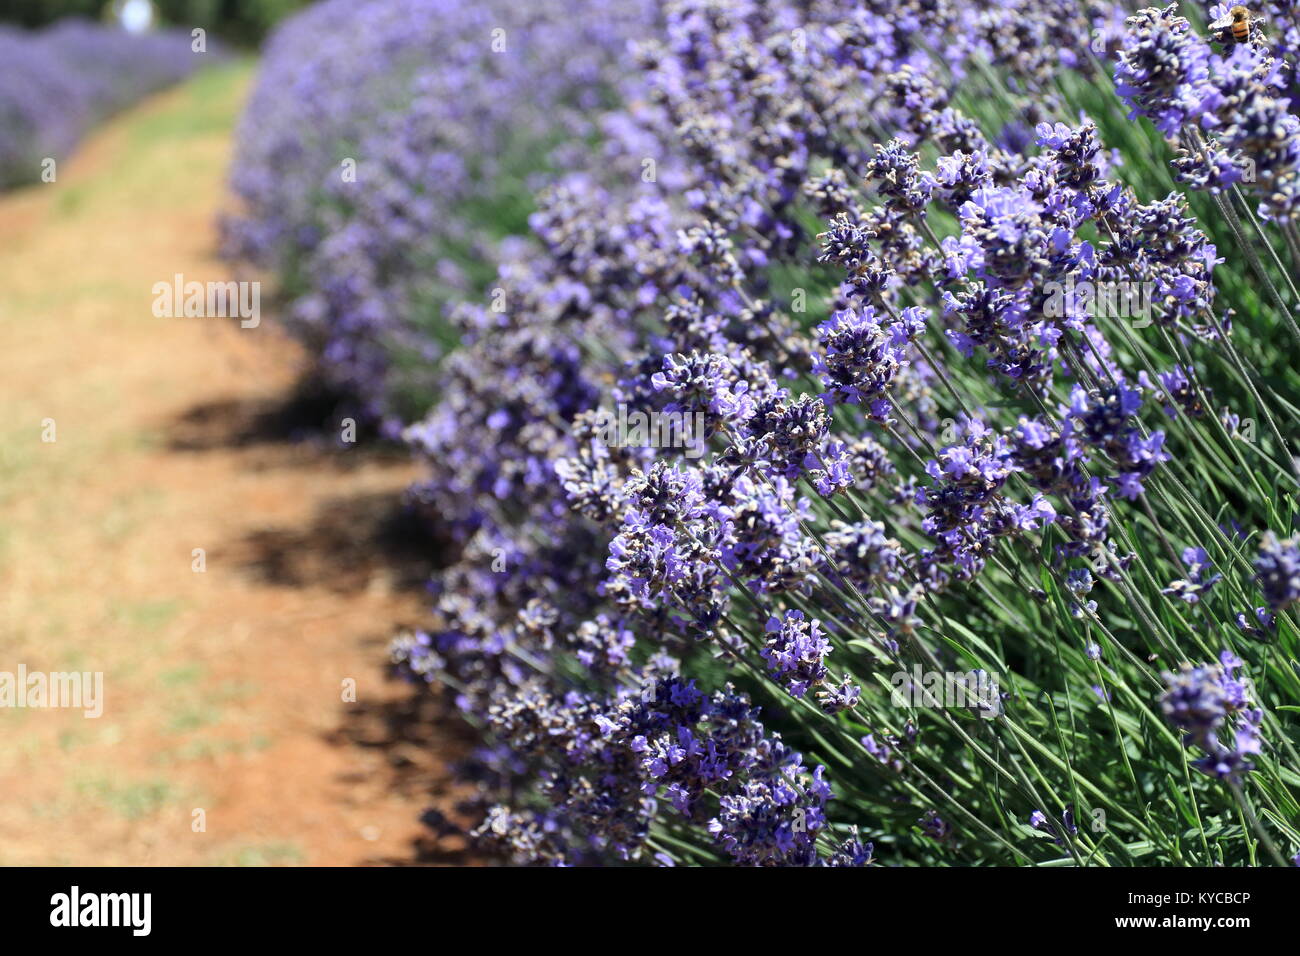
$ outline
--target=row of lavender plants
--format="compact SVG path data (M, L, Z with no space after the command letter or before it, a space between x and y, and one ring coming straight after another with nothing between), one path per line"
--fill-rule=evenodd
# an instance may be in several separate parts
M494 276L502 240L526 231L533 194L548 172L586 162L587 145L596 135L591 119L617 102L628 39L657 16L653 0L327 0L287 20L268 41L259 78L240 127L231 185L243 208L225 222L226 254L269 270L280 279L285 326L305 344L322 380L352 412L390 436L426 410L435 390L437 361L455 338L444 314L447 303L481 290Z
M522 863L1145 864L1286 863L1300 850L1297 625L1300 553L1294 536L1297 293L1300 126L1294 113L1297 12L1289 0L1258 9L1243 41L1212 25L1226 8L1134 9L1110 2L891 3L712 0L592 8L474 4L379 0L322 4L279 34L247 117L235 184L249 211L229 229L235 252L281 271L292 324L338 384L392 430L436 387L437 404L404 434L428 462L417 496L455 530L463 554L435 580L435 620L394 647L400 667L449 695L485 742L464 770L479 783L477 837ZM443 304L465 291L481 295L451 315L458 350L444 363ZM682 426L665 443L626 433L637 415Z
M64 158L93 124L155 91L180 80L202 64L209 51L195 52L191 35L176 30L137 35L86 20L68 19L34 32L0 25L0 189L47 179L51 170L48 161Z
M435 582L434 620L393 647L400 668L449 696L483 741L463 770L478 783L479 839L518 862L788 865L1284 865L1300 852L1300 619L1298 368L1300 135L1294 74L1300 18L1293 0L1258 7L1244 42L1215 27L1224 7L1132 8L1105 0L671 0L625 61L625 104L596 123L588 161L558 171L529 220L529 238L504 245L491 289L454 312L461 347L440 366L440 400L406 435L427 463L418 495L456 530L463 553ZM628 435L636 414L679 425L675 442Z

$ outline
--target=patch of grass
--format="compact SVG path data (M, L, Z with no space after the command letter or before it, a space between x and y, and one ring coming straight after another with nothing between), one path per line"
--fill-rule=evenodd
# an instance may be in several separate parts
M95 669L86 666L86 656L85 649L80 647L72 647L64 652L62 659L62 669L66 671L86 671Z
M21 477L35 462L37 452L41 447L39 428L22 427L9 430L0 436L0 505L19 491Z
M64 217L73 217L83 208L87 194L86 188L81 185L74 185L63 189L58 193L54 203L54 210L57 216Z
M223 133L230 128L229 114L239 106L241 85L251 66L251 60L241 59L234 62L219 64L200 71L181 87L182 99L180 107L151 115L134 125L130 133L136 143L154 145L173 140Z
M175 618L184 605L180 600L172 598L157 600L114 603L113 618L134 630L153 631L158 630Z
M198 738L186 742L177 748L157 751L153 757L153 763L165 766L211 759L221 756L243 754L247 748L245 744L234 740Z
M111 811L128 820L136 820L156 814L163 806L177 799L177 792L173 784L165 780L149 780L118 785L100 777L79 783L76 789L80 797L100 802Z
M226 866L251 867L305 863L305 855L297 845L289 842L279 842L261 845L253 845L241 848L222 858L217 865Z
M171 733L185 733L213 725L220 721L220 712L215 708L201 703L191 705L184 708L169 719L166 726L166 730Z
M256 692L257 688L255 683L243 680L228 680L222 682L215 691L214 699L223 703L235 702L246 700Z
M169 688L173 688L185 686L192 684L201 678L204 674L206 669L202 664L190 663L177 668L170 669L159 676L159 681L162 686Z

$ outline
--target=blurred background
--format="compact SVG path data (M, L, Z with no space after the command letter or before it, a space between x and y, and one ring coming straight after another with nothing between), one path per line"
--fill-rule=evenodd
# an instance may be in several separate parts
M193 281L254 280L220 256L219 218L232 207L229 180L238 123L259 70L259 45L279 20L305 5L298 0L0 0L0 671L102 673L104 714L88 719L80 710L0 708L0 865L264 865L446 862L461 859L457 843L430 846L419 819L432 793L450 793L448 765L458 744L437 736L438 715L383 673L392 629L421 619L430 552L400 537L401 496L417 472L407 457L381 445L344 450L320 431L321 412L296 393L306 364L301 347L267 321L254 330L217 318L160 318L150 309L154 284L180 274Z
M96 20L116 21L137 30L148 24L202 27L229 43L247 46L257 44L280 19L306 4L307 0L0 0L0 20L29 28L42 27L67 17L83 17Z

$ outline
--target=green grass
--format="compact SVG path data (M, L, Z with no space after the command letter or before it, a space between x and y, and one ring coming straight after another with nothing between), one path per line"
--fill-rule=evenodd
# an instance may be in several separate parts
M240 867L256 867L297 864L305 862L306 856L298 845L288 842L277 842L246 846L230 852L221 857L217 865Z
M245 76L254 66L254 61L247 57L224 63L217 63L200 70L180 88L181 103L178 108L152 115L134 124L130 134L139 147L154 150L177 140L223 133L231 128L229 106L234 93Z
M76 788L79 798L101 804L110 811L125 819L133 821L154 815L175 803L178 795L175 786L165 779L157 779L125 783L117 783L105 778L96 777L80 782Z

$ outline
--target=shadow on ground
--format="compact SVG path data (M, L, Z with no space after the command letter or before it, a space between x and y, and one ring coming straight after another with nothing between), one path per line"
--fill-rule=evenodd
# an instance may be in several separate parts
M229 399L203 403L188 410L173 423L169 436L169 447L175 451L202 452L226 448L275 447L286 446L285 450L294 451L331 449L340 453L327 463L334 468L354 467L379 455L405 461L407 453L399 444L381 441L364 423L355 427L355 444L344 443L343 434L347 422L357 420L341 396L315 377L309 375L301 377L286 397L256 402ZM360 452L356 456L341 452Z
M454 781L453 770L437 756L451 753L457 761L464 758L475 744L467 729L447 705L420 687L411 686L408 692L392 700L352 705L346 712L342 726L326 739L337 746L379 751L384 757L385 786L394 792L415 798L428 798L433 806L454 807L454 818L436 810L424 814L425 832L411 842L409 857L374 857L364 862L369 865L464 865L482 862L482 855L472 849L465 830L471 824L467 813L456 804L465 795L465 786ZM357 783L362 781L344 778L344 782Z
M261 581L287 587L323 586L342 594L377 586L400 590L423 589L434 570L447 564L452 543L425 512L403 501L401 496L384 491L332 497L319 507L307 525L262 527L232 546L227 555ZM339 398L314 379L305 378L284 399L257 401L222 400L194 406L172 423L167 443L172 450L200 453L229 449L244 451L244 466L254 471L291 465L345 471L371 467L400 466L410 461L407 449L362 431L355 443L340 442L334 419L340 407Z
M423 688L395 678L386 665L388 639L399 630L420 625L419 619L379 621L379 630L352 637L387 680L383 696L342 705L336 727L321 738L342 753L379 756L365 764L374 769L342 774L337 779L349 793L377 787L415 803L442 808L424 815L422 833L409 841L409 855L378 854L360 861L362 865L469 865L484 862L465 834L474 816L461 802L469 790L455 775L454 765L471 753L475 741L452 707ZM435 570L448 562L452 546L435 525L391 490L363 490L323 500L304 522L259 528L211 551L211 560L236 566L262 584L291 589L323 588L344 596L371 590L423 592ZM168 434L169 448L199 454L232 449L240 453L241 467L256 471L284 467L343 470L410 468L406 450L373 438L344 446L321 427L338 406L337 398L304 381L284 401L216 401L196 406L177 418Z
M398 589L422 589L439 563L432 554L438 543L413 511L383 492L328 500L305 527L279 527L256 530L236 546L234 558L251 573L269 583L289 587L323 586L340 593L356 592L375 586Z

